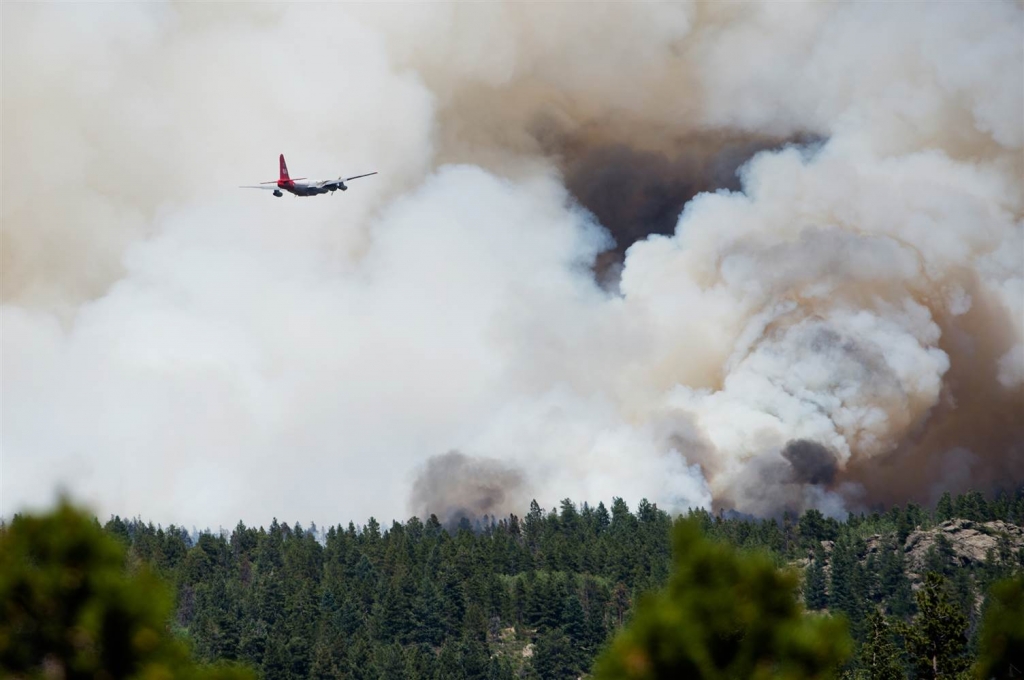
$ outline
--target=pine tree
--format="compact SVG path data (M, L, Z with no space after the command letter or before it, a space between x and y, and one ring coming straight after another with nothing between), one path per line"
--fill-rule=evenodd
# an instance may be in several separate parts
M934 543L929 548L925 556L925 570L937 573L945 577L948 577L954 574L958 562L955 551L950 540L943 532L939 532Z
M860 667L866 671L870 680L902 680L906 679L906 673L900 661L898 649L892 640L893 632L890 625L879 611L873 610L869 615L867 621L867 636L860 650L858 657Z
M906 562L902 547L898 543L895 547L889 543L883 543L879 565L879 592L880 598L889 614L904 619L913 614L915 606L911 586L906 574Z
M859 582L859 565L853 547L843 535L834 544L831 554L831 567L829 578L828 605L831 612L844 612L850 623L851 629L856 639L861 639L863 616L863 608L862 593Z
M987 521L990 517L990 513L988 504L983 495L977 491L972 491L957 496L954 505L954 516L960 518L966 519L977 522L982 522Z
M947 581L935 572L928 572L924 586L916 594L919 615L913 624L904 628L908 654L917 678L932 679L952 677L968 668L970 662L966 656L967 642L967 620L960 608L951 601L947 593Z
M573 662L573 652L571 642L560 629L550 629L539 636L533 653L532 662L533 667L539 676L545 680L575 680L577 672Z
M441 650L434 667L434 680L465 680L466 675L463 667L459 644L453 641L444 645Z
M1002 677L1015 677L1013 673L1020 673L1024 668L1024 573L1012 579L1006 579L996 583L991 587L981 628L979 644L980 651L976 677L981 678Z
M703 538L697 520L678 520L675 530L675 568L667 587L641 602L629 626L600 657L595 667L596 678L715 678L820 677L844 661L852 649L842 621L827 617L805 616L796 599L797 576L791 572L778 572L769 556L758 554L741 554L726 545Z
M321 638L314 647L312 661L309 676L311 680L332 680L341 676L341 671L338 665L337 661L335 646L331 644L328 640Z
M802 543L806 547L810 548L817 542L825 540L835 540L837 536L837 528L834 521L828 519L819 511L815 509L808 509L801 517L799 521L799 531Z
M489 672L489 652L487 644L483 641L472 639L466 639L460 643L460 654L464 676L468 680L486 680Z
M820 542L815 547L813 558L807 567L804 593L805 605L810 610L818 610L823 609L828 605L826 583L826 576L824 568L825 560L825 554Z
M268 641L262 662L262 676L268 680L286 680L291 677L288 660L285 649L285 645L280 636L270 636Z
M951 519L954 515L954 508L951 494L947 491L942 494L936 507L935 514L936 520L941 523Z
M606 615L608 598L594 598L588 604L586 626L586 641L584 645L592 660L594 652L600 648L606 640L608 635L608 629Z
M587 643L587 625L586 616L578 595L574 592L569 595L565 605L563 617L564 623L563 629L571 644L572 656L572 663L575 668L581 668L588 665L590 656Z
M144 565L132 574L125 571L125 544L104 532L94 520L62 499L55 510L40 516L16 515L7 527L0 522L0 677L25 678L60 677L77 678L186 677L204 680L253 678L256 673L239 667L198 665L190 658L187 648L167 629L173 604L169 586Z
M440 644L445 634L444 622L441 615L441 599L434 584L429 579L425 578L420 581L420 585L412 604L411 637L413 642L422 643L436 646Z
M515 680L515 671L511 663L507 658L495 656L491 658L488 665L487 680Z
M349 641L342 670L346 679L351 678L355 680L378 680L378 673L373 654L373 649L366 637L361 635Z
M434 677L435 673L436 660L434 649L428 645L420 644L406 647L407 671L409 677L418 680L422 679L427 680Z
M906 509L899 513L899 518L897 528L896 545L902 551L907 539L912 531L914 530L916 525L912 506L908 505Z
M974 619L975 611L975 602L976 598L974 586L970 571L964 567L955 571L952 581L952 587L956 603L969 622Z
M793 550L796 546L797 533L794 524L793 516L788 509L783 512L783 524L782 528L783 542L783 554L787 556L791 555Z
M385 678L389 680L415 680L408 675L402 646L397 643L380 645L376 648L374 656L374 664L378 670L380 678Z
M307 678L312 660L312 651L309 638L303 635L292 635L285 646L285 650L291 677L296 678ZM292 630L296 630L293 625Z

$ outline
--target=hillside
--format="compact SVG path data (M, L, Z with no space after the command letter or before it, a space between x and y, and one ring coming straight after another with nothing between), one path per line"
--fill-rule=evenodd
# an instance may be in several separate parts
M975 522L964 519L951 519L927 529L917 528L906 537L902 547L905 558L905 569L907 577L915 590L919 587L930 566L933 570L938 558L946 568L982 569L1000 564L1013 564L1017 555L1024 549L1024 529L1020 526L1003 521ZM857 556L864 563L880 559L885 551L891 548L893 536L876 533L864 538L864 551ZM806 568L814 559L809 556L789 562L799 568ZM826 556L831 555L836 541L825 540L820 542ZM830 560L826 559L824 567L827 573L830 569Z
M946 521L931 529L914 531L907 538L903 548L907 556L907 574L915 584L920 581L928 565L930 552L934 550L944 555L953 566L964 568L982 568L995 562L1008 562L1024 548L1024 530L1019 526L1002 521L978 522L962 519ZM875 551L882 544L881 536L875 535L874 542Z
M672 517L644 499L633 510L617 497L609 508L564 501L549 511L534 502L524 517L484 518L448 532L434 516L381 527L376 520L321 529L274 521L268 529L239 525L229 534L199 533L194 540L185 530L111 518L105 528L125 541L129 566L148 562L177 585L176 623L202 660L237 659L257 666L268 679L347 677L472 678L574 678L587 672L597 654L632 615L634 605L645 592L665 584L670 570ZM930 512L913 505L839 521L812 510L780 521L718 516L702 511L691 512L708 536L741 548L769 551L778 565L794 564L806 571L802 595L809 608L847 616L855 639L864 642L869 614L877 609L901 621L914 622L917 610L913 593L925 570L942 574L949 592L969 621L971 640L976 636L980 602L992 582L1024 567L1024 490L992 502L963 498L949 507L966 509L971 518L951 518L938 509Z

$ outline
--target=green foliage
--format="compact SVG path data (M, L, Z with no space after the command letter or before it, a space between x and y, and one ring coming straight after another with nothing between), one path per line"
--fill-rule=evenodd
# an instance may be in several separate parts
M825 554L820 542L815 547L813 558L807 568L804 590L804 596L806 607L810 610L817 610L824 609L828 604L827 599L826 576L824 568L825 562Z
M937 521L942 522L946 521L952 518L954 514L954 507L951 494L947 491L942 494L936 507L935 514Z
M966 654L967 648L967 620L960 608L950 597L947 591L948 582L941 576L933 572L928 572L924 586L916 594L919 615L914 626L904 626L904 634L911 663L918 679L950 678L968 669L970 661Z
M861 675L872 680L902 680L906 679L906 673L900 660L900 653L893 639L894 632L891 625L879 611L875 610L867 617L868 632L864 643L861 647L858 656L858 662L862 671Z
M771 558L761 553L742 554L727 545L704 538L696 521L680 520L675 529L675 568L665 589L642 600L631 623L597 660L597 678L824 678L850 655L852 645L841 619L805 615L796 599L797 575L777 570Z
M888 613L903 619L908 617L914 613L915 606L910 583L906 574L906 566L902 542L884 542L880 559L878 564L879 568L877 590L877 601L883 603Z
M351 522L322 530L274 520L267 529L237 525L231 534L187 531L114 517L102 529L92 520L89 530L104 534L117 551L106 567L111 577L136 582L157 577L176 586L172 618L169 590L164 592L158 630L191 643L193 657L201 661L238 660L264 672L266 680L317 678L501 678L587 677L595 659L638 614L635 603L671 601L671 588L650 596L670 583L701 583L691 565L686 577L669 577L673 570L673 518L643 499L632 510L623 498L614 498L607 507L563 500L549 510L534 502L525 517L480 518L446 530L435 516L382 525L371 518L363 528ZM857 654L842 668L848 678L885 677L884 664L873 669L867 657L887 659L893 644L898 658L910 668L912 631L925 634L929 617L917 615L906 548L911 531L932 526L932 512L910 504L838 521L813 510L775 520L717 516L698 508L687 517L712 544L756 552L775 569L811 555L802 593L809 609L829 607L832 615L843 614L857 643ZM946 603L968 617L960 659L966 664L997 645L982 638L974 596L986 596L992 583L1022 572L1024 555L1006 533L995 530L998 542L982 564L956 558L950 543L939 538L927 562L947 576ZM949 499L949 508L1004 521L1024 521L1024 488L990 502L975 493ZM774 599L724 601L722 616L702 616L690 637L698 644L716 640L729 616L742 618ZM680 617L702 602L709 612L726 591L725 581L748 573L736 566L702 596L694 595ZM0 611L1 646L10 653L13 632L6 609ZM995 602L982 609L987 620L1018 605ZM740 643L727 635L713 659ZM181 663L190 663L184 644L175 643ZM872 611L887 613L881 635ZM811 615L809 621L836 621L824 615ZM203 675L173 670L168 677ZM813 634L792 644L812 645ZM794 609L792 588L783 600ZM1013 637L1004 650L1019 648ZM734 631L762 631L756 625ZM533 656L522 654L532 641Z
M844 613L851 623L855 634L860 632L859 627L862 617L864 588L861 579L862 575L856 550L850 539L844 535L834 544L831 556L831 568L829 582L828 605L831 611Z
M539 677L545 680L574 680L578 675L573 657L573 652L570 641L566 635L558 629L547 631L538 638L532 660L533 667Z
M987 609L982 624L980 639L980 656L975 675L980 680L991 678L1015 677L1012 673L1024 674L1024 574L1015 578L1000 581L991 586Z
M838 534L838 525L834 520L827 518L819 511L815 509L810 509L801 516L799 523L799 532L805 544L809 546L824 540L834 540Z
M167 630L173 601L169 588L144 565L131 575L124 573L125 555L121 541L105 534L95 522L63 500L54 512L41 516L17 516L0 535L0 671L6 676L34 678L53 677L78 678L198 678L230 680L255 677L243 668L195 666L186 646ZM126 539L117 525L114 534Z

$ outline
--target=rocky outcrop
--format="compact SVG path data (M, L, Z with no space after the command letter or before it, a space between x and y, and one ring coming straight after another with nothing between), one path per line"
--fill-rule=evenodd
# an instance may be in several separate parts
M915 589L923 578L922 574L929 550L938 543L940 535L948 539L952 553L951 558L957 566L976 566L987 562L990 551L998 559L1000 538L1004 536L1013 560L1024 547L1024 528L1002 521L978 522L962 519L954 519L925 530L918 529L909 534L903 547L905 555L907 574ZM894 537L875 534L864 538L865 551L859 556L863 564L873 555L876 559ZM827 574L831 566L831 556L834 546L833 541L823 540L821 544L827 557L824 568ZM810 560L808 556L791 563L803 571L809 564Z
M1024 528L1001 521L996 521L980 523L962 519L955 519L943 523L931 529L912 532L907 538L904 549L906 555L908 572L919 573L924 565L929 549L937 543L941 534L949 541L957 566L966 566L979 564L987 562L990 549L993 553L998 553L1000 536L1005 536L1013 554L1024 547Z

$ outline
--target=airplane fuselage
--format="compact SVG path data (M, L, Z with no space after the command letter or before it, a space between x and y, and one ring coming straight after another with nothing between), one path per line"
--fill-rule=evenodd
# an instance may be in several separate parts
M343 184L339 185L334 184L323 186L288 180L278 180L277 185L279 190L286 191L294 195L304 197L330 193L338 189L345 191L348 187ZM277 191L274 195L281 195Z

